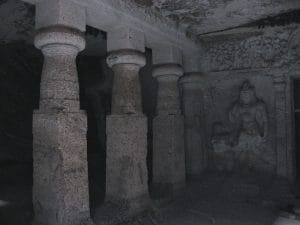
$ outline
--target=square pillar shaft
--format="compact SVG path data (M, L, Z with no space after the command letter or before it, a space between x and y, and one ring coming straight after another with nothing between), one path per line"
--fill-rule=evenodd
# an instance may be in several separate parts
M153 62L156 64L153 71L153 77L157 78L158 84L157 115L153 121L153 183L152 185L153 189L152 193L153 197L158 198L166 197L176 195L185 185L185 161L184 138L184 121L181 112L178 83L178 79L183 75L182 62L182 58L180 50L173 46L159 46L159 48L153 50Z
M106 201L113 201L125 203L130 214L142 211L147 207L148 201L148 175L146 166L147 146L147 118L142 115L112 115L107 118L107 166L106 197Z
M153 192L154 190L153 197L162 197L170 194L175 196L185 185L185 165L184 158L185 160L184 143L184 123L182 115L159 115L154 118L153 123Z
M88 174L87 165L87 154L86 131L87 124L86 120L86 116L84 112L70 113L60 113L42 112L36 111L33 116L33 129L34 143L33 147L34 173L33 198L35 217L35 223L39 225L61 225L59 224L69 225L80 224L81 221L88 219L90 215L89 206Z

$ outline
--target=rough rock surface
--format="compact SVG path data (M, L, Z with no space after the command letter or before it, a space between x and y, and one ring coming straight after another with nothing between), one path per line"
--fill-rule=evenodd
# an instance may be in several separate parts
M207 70L212 71L219 71L254 68L265 68L276 67L278 68L292 64L297 61L299 53L299 49L297 40L299 40L299 26L295 25L283 28L269 28L260 33L253 32L251 35L239 37L238 35L224 35L207 42L205 45L207 57Z
M159 12L164 16L176 21L179 24L181 24L187 27L187 32L195 35L222 30L229 28L236 27L263 18L274 15L294 9L300 6L299 2L294 0L248 0L206 0L204 1L190 0L131 0L138 4L139 6L151 8Z

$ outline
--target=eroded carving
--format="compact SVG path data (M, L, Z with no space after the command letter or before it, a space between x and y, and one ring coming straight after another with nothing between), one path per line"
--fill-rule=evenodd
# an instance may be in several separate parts
M273 169L272 160L268 160L268 154L266 154L266 144L268 133L268 116L265 102L256 96L255 89L247 79L241 87L238 100L234 103L228 114L229 118L226 125L220 122L215 122L213 125L213 131L211 143L213 148L213 152L214 164L217 169L231 171L235 170L244 171L264 171L269 172Z
M293 28L283 30L271 30L259 35L252 36L245 38L236 38L233 36L227 41L211 41L206 45L207 56L209 63L210 71L218 71L238 69L260 68L279 67L292 64L296 62L298 58L297 54L300 54L300 49L298 39L299 35L297 29Z
M234 130L231 144L235 146L241 143L243 141L240 139L246 139L254 137L258 137L263 138L267 136L268 127L267 122L267 114L265 104L264 102L256 97L255 90L253 86L248 82L250 81L245 81L242 86L240 92L239 101L235 102L233 107L229 113L229 119L230 123L234 126Z

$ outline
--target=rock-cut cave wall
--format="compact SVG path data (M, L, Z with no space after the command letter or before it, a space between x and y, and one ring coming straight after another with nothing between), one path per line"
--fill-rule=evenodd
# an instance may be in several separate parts
M296 75L299 58L299 25L289 25L291 26L260 29L254 29L248 33L220 35L204 39L206 56L206 71L202 77L203 81L201 87L203 94L203 108L201 114L203 118L203 128L206 134L204 138L209 159L209 168L224 171L239 171L244 170L263 172L270 174L276 174L291 179L295 178L295 148L294 144L293 107L292 82ZM251 100L247 103L247 95Z

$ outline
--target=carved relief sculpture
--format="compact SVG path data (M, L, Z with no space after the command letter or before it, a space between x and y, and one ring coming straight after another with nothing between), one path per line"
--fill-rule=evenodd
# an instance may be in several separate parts
M229 111L229 117L228 126L225 127L222 123L218 122L214 123L212 142L214 161L215 166L220 170L239 171L260 171L269 172L273 169L272 160L269 159L270 156L267 150L268 122L268 117L265 103L256 97L255 89L247 79L241 87L238 100L234 103L232 108Z
M240 91L239 100L235 102L233 107L229 113L229 119L230 123L234 126L234 131L232 137L231 143L233 146L243 143L243 139L256 138L263 138L267 136L268 128L268 124L267 113L266 109L265 104L262 100L259 100L256 96L254 88L249 82L250 81L245 81L242 86Z

